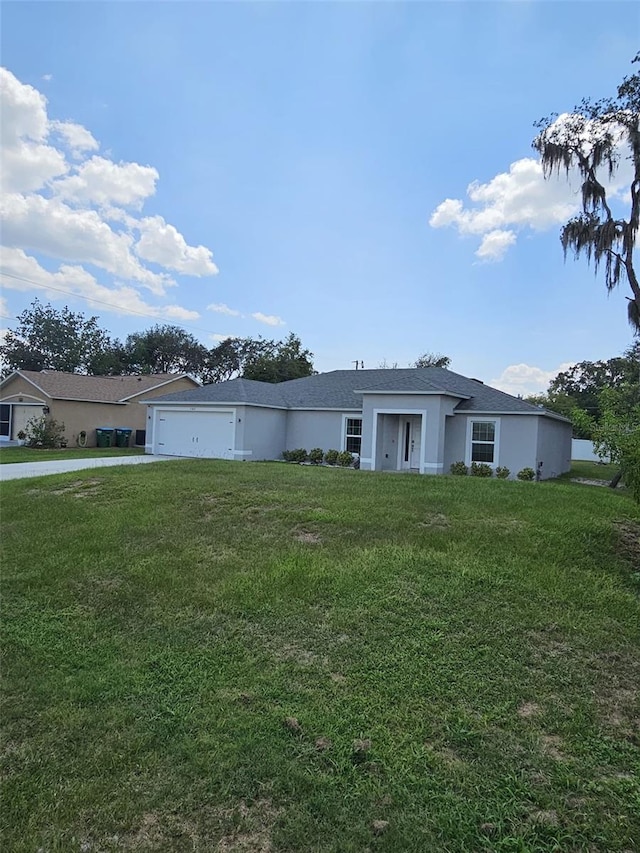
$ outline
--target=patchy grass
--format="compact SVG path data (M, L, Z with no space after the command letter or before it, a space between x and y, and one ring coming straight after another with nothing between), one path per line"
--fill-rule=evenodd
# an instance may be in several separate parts
M633 543L640 528L640 513L627 494L566 484L486 481L474 478L397 476L335 469L190 460L3 484L3 849L14 851L308 851L350 853L389 851L621 853L637 849L640 836L640 611Z
M571 471L562 475L557 479L565 481L574 478L579 478L599 480L610 482L614 476L619 470L619 466L614 464L586 461L573 460L571 464Z
M65 459L80 459L110 456L140 455L144 453L144 448L120 448L116 447L104 448L69 448L52 450L31 448L24 446L14 446L4 447L0 445L0 464L47 461Z

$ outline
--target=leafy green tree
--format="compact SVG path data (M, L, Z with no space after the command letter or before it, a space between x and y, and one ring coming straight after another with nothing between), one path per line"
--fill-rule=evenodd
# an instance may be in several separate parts
M558 374L551 382L546 396L550 403L550 407L567 404L573 401L575 406L586 411L598 421L600 417L600 401L602 391L607 388L616 388L623 384L640 387L640 340L631 345L621 356L599 361L583 361ZM556 406L555 411L560 411Z
M412 366L416 368L438 367L441 368L449 368L451 362L451 358L445 355L438 353L426 352L415 361Z
M229 380L239 375L242 367L242 338L227 338L208 351L203 367L201 378L205 384Z
M578 406L577 400L565 393L553 391L549 391L543 394L529 395L524 398L526 402L530 403L537 406L541 406L566 418L573 419L573 414ZM590 439L590 432L586 432L574 422L574 437Z
M620 466L620 474L609 484L615 487L620 478L632 489L635 499L640 503L640 397L637 387L629 387L624 385L618 388L607 388L602 392L600 402L602 413L601 420L594 428L594 443L599 454L609 456L613 462Z
M616 97L593 101L586 98L571 114L559 117L555 114L541 120L536 125L540 131L532 143L540 155L545 177L564 172L567 177L576 168L582 180L582 211L565 224L561 232L561 241L565 255L570 249L576 257L584 255L589 263L593 261L595 274L603 264L606 289L612 291L626 278L631 290L628 307L628 318L636 333L640 333L640 286L633 256L640 219L640 75L636 73L624 79L618 88ZM621 144L627 144L633 169L629 213L626 218L617 215L602 180L603 172L611 178L618 168ZM640 62L640 52L632 62Z
M132 334L128 336L125 344L123 357L126 361L128 372L148 374L177 372L201 376L207 363L208 351L194 336L177 325L156 325L146 331Z
M292 333L280 342L262 342L267 345L259 346L246 358L243 368L243 377L260 381L272 383L277 383L312 375L314 372L312 359L314 355L307 349L303 349L300 339Z
M0 357L3 363L3 372L19 369L39 371L44 369L98 375L121 372L122 367L118 354L119 345L111 340L107 332L99 327L97 316L86 317L81 313L72 312L66 306L61 310L54 309L50 304L44 305L37 299L18 316L18 325L15 331L11 330L6 334L5 342L0 348Z

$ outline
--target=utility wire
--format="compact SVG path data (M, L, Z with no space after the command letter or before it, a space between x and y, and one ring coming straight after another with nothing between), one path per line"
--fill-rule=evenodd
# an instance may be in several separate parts
M0 272L0 276L10 278L30 284L34 286L82 299L98 304L134 315L152 319L157 321L161 319L157 316L127 308L124 309L115 303L111 303L88 296L34 281L30 279L6 272ZM214 335L213 331L177 322L172 324L185 329L190 329L201 332L205 334ZM18 319L16 318L5 318L8 319Z

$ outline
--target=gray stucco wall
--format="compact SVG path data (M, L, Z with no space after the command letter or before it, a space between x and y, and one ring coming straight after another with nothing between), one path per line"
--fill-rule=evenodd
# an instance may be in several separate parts
M500 415L500 440L497 464L510 469L510 477L514 478L519 470L525 467L536 469L537 459L537 437L539 417L535 415Z
M389 414L381 416L378 426L376 459L378 460L378 467L384 471L395 471L397 468L399 427L400 416Z
M465 460L465 451L467 416L456 415L446 418L445 425L444 466L443 472L446 474L450 473L451 464L456 462Z
M468 424L474 420L495 420L500 422L500 431L497 455L493 467L500 465L510 468L511 478L515 478L518 471L525 467L536 469L538 458L538 424L545 419L535 415L510 415L498 414L494 416L482 414L474 415L460 413L446 419L446 430L444 460L444 472L449 473L451 464L458 461L463 461L469 466L471 462L468 441Z
M572 438L572 424L545 417L540 417L538 429L537 460L543 462L542 479L553 477L570 470L571 464Z
M287 412L283 410L263 408L248 406L238 406L236 417L236 457L251 460L279 459L285 447Z
M347 414L351 417L361 417L360 412L309 411L288 411L287 416L286 441L286 449L304 448L308 451L313 448L319 447L325 451L331 449L342 450L342 434L343 414Z
M397 466L397 431L394 436L392 426L387 430L387 422L392 422L390 417L382 417L381 412L423 415L426 421L422 451L426 473L442 473L442 461L445 436L444 431L446 413L451 412L458 399L439 395L363 394L363 405L362 468L367 469L374 466L377 470L395 470ZM374 423L376 419L376 410L379 416L376 429L375 452L373 446ZM379 438L381 427L384 431L384 439ZM396 454L392 459L394 449Z

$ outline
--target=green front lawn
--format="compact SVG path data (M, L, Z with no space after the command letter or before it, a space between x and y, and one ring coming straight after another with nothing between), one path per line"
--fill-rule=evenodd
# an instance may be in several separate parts
M50 450L30 448L25 446L10 446L8 447L0 447L0 464L35 462L64 459L80 459L107 456L139 455L144 453L144 448L120 448L116 447L104 448L70 448Z
M558 479L565 480L575 478L580 478L609 481L620 471L620 466L613 464L588 461L581 461L573 460L571 463L571 471L563 475Z
M625 492L559 483L524 483L456 477L420 477L285 465L188 460L3 483L3 849L13 851L256 851L510 853L607 853L637 850L640 837L640 560L640 511Z

